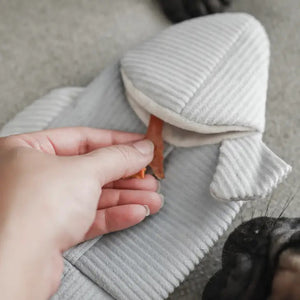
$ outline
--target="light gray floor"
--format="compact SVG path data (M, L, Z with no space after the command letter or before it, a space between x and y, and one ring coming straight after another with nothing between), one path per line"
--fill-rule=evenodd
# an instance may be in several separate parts
M1 0L0 7L0 127L27 105L53 88L64 86L84 86L89 82L108 64L119 57L127 49L132 47L170 25L161 12L155 0L61 0ZM268 104L267 109L267 126L265 139L270 147L284 159L294 166L294 170L286 184L282 185L273 196L269 214L278 215L289 195L294 193L299 184L300 166L299 160L300 150L300 0L235 0L230 11L243 11L253 14L264 24L271 40L271 61ZM199 299L206 281L219 268L221 247L227 235L225 235L182 285L171 295L171 299ZM266 204L261 202L249 205L236 220L230 230L253 214L258 215L264 214ZM300 216L300 191L286 211L287 216Z

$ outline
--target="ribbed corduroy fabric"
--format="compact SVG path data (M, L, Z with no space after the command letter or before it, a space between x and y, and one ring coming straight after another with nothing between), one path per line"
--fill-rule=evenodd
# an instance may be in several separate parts
M54 299L98 299L96 297L122 299L163 299L179 285L228 226L241 207L241 202L222 202L212 198L210 191L219 198L240 199L253 192L262 195L266 189L274 186L270 182L277 184L286 174L288 170L285 163L277 158L261 141L261 133L255 136L229 140L218 144L176 149L170 152L165 162L166 178L162 183L162 192L165 196L165 206L158 214L149 217L139 225L121 232L106 235L75 247L64 254L66 267L61 286ZM0 135L40 129L47 127L74 126L88 126L141 132L145 132L145 127L126 100L118 63L104 70L85 90L68 90L77 92L66 98L65 104L57 104L48 100L39 105L33 104L26 111L31 113L20 114L4 128ZM149 82L145 79L144 84L155 97L151 100L160 101L169 111L171 106L174 114L180 115L191 102L187 101L189 97L200 93L199 78L205 83L202 87L208 86L207 75L213 73L212 77L218 77L218 66L224 64L223 59L231 59L239 50L226 47L212 47L213 56L207 55L207 60L194 61L194 68L179 77L174 75L172 88L179 87L182 82L189 83L194 76L198 80L191 82L192 89L183 88L176 97L169 91L164 90L169 84L159 68L145 69L136 79L149 77ZM251 17L239 15L224 15L224 19L216 16L204 18L208 24L205 29L210 31L210 36L206 34L207 42L213 45L218 31L224 28L225 37L219 36L215 43L226 44L230 38L230 45L235 45L241 40L244 32L248 32L247 37L261 36L262 32L257 26L248 25L255 23ZM203 48L198 43L192 44L200 29L199 36L203 35L197 22L204 23L201 19L184 23L171 38L178 42L178 47L173 49L177 56L179 70L183 59L187 65L191 65L192 54ZM258 130L264 130L261 122L248 117L246 124ZM179 50L187 44L185 38L191 35L189 47L194 50L185 57ZM157 90L155 85L148 85L152 79L160 81L159 86L162 90ZM39 115L41 119L40 127L33 127ZM253 169L245 170L254 160ZM257 113L260 119L264 114L264 110ZM193 117L194 124L202 120ZM257 103L257 107L264 109L264 105ZM166 47L162 39L161 50ZM172 103L171 99L178 99L178 103ZM244 193L244 189L249 183L249 189ZM208 114L208 120L212 120L212 114ZM262 179L262 183L257 182L257 178ZM208 121L203 127L211 125ZM175 59L173 69L177 67ZM233 180L228 185L227 179ZM235 116L239 118L238 109ZM238 190L236 185L242 185ZM249 147L245 153L245 147ZM164 35L168 36L167 30Z
M264 28L255 18L246 14L218 14L184 22L169 28L151 40L128 52L121 61L122 76L130 105L144 123L148 123L149 115L153 114L165 121L164 132L164 139L173 145L187 147L222 142L220 160L210 188L214 197L225 200L246 200L263 198L275 188L287 175L292 168L274 154L262 141L262 134L264 130L269 58L269 43Z
M162 182L162 191L165 196L165 206L157 215L149 217L143 223L122 232L107 235L80 245L71 249L64 254L68 267L62 280L61 287L53 299L86 299L89 288L93 294L96 290L95 284L102 289L101 297L104 291L116 299L163 299L179 285L228 226L239 210L241 204L237 202L222 203L212 198L209 192L209 184L212 179L218 158L219 145L211 145L187 149L183 148L174 150L170 153L166 161L166 173L167 179ZM144 132L145 128L130 107L125 97L122 82L119 71L119 64L107 69L86 88L74 102L70 100L70 104L57 113L57 106L48 106L50 117L55 110L57 115L47 127L70 126L89 126L105 128L123 129L133 131ZM17 115L12 123L8 123L1 134L6 136L8 132L18 132L14 125L18 123L18 129L22 128L22 122L30 126L30 115ZM39 108L34 104L29 108L34 115L39 115Z
M95 282L102 287L116 299L162 299L167 297L184 279L219 237L231 222L233 217L239 211L240 203L234 202L222 203L212 198L209 192L209 184L212 178L218 155L218 145L203 146L200 152L198 148L178 149L172 152L166 163L166 179L162 185L162 192L166 199L164 208L156 215L147 219L143 223L128 230L104 236L92 247L76 261L75 266Z
M135 89L145 94L148 98L146 104L141 97L134 100L149 112L178 127L178 120L173 120L174 117L181 118L183 122L182 126L194 124L196 132L205 133L201 127L197 132L197 126L201 125L214 127L219 126L234 126L248 127L252 130L263 131L265 120L265 107L267 87L269 58L269 43L264 29L255 18L246 14L228 13L204 17L180 23L167 29L157 36L127 53L121 60L122 70ZM129 87L128 93L132 92Z
M290 166L272 152L265 144L261 142L261 138L260 133L252 136L236 139L223 141L220 149L218 165L211 184L210 189L214 197L221 200L253 200L266 197L287 175L291 170Z
M79 299L84 300L112 300L114 299L101 288L84 275L75 267L66 260L64 262L63 283L57 293L50 300L70 299L75 300Z
M4 136L16 134L23 132L31 132L41 130L47 128L52 121L66 108L71 106L76 100L85 88L77 87L66 87L62 88L53 90L48 94L41 98L37 100L32 104L27 107L22 111L14 118L7 124L3 126L0 132L0 136Z

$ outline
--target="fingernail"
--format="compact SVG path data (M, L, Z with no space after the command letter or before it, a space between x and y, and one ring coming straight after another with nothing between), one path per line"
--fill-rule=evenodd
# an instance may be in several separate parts
M157 180L157 188L156 192L159 193L160 193L161 188L161 184L160 181Z
M149 154L153 152L154 148L154 147L153 143L149 140L144 140L140 141L133 143L133 145L140 153L145 154Z
M160 193L159 194L159 195L161 199L161 209L164 205L164 195Z
M150 214L150 210L148 206L146 205L144 205L144 209L145 207L146 212L145 216L149 216Z

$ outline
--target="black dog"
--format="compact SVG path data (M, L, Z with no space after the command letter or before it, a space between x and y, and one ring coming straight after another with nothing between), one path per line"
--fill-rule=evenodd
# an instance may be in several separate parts
M300 218L279 218L259 217L243 223L232 232L224 245L222 257L222 269L215 274L207 284L203 294L203 300L236 300L295 299L300 299L299 277L300 275Z

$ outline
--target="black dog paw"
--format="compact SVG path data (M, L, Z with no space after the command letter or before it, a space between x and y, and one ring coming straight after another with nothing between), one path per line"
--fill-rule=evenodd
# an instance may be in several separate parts
M174 23L183 21L192 18L202 16L209 14L217 13L221 12L230 4L231 0L160 0L163 9L168 18Z

